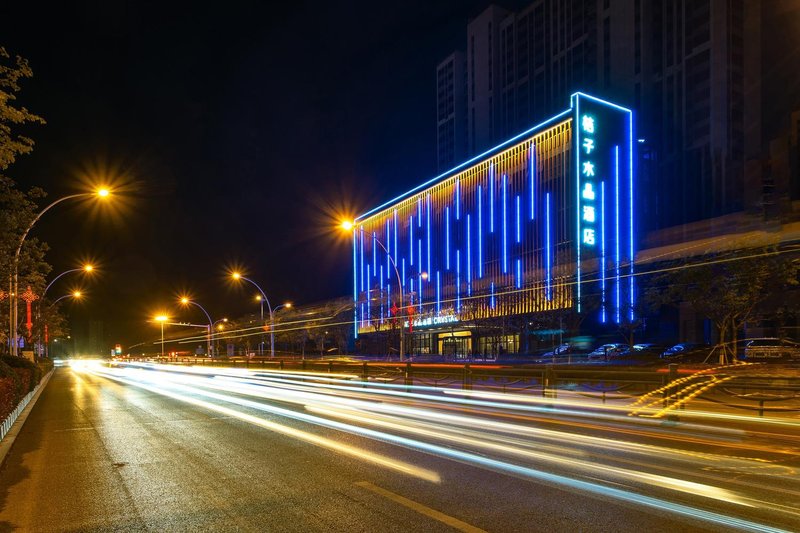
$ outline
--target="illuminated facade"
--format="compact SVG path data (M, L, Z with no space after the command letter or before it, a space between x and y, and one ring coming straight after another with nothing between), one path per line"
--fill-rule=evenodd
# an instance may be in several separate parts
M353 230L353 270L354 325L357 338L382 332L388 340L402 328L411 339L406 348L407 353L441 353L459 355L520 351L519 332L506 330L499 337L492 325L502 318L537 316L567 309L593 314L599 323L623 321L632 317L635 298L632 258L635 252L634 213L634 173L632 157L632 111L580 92L572 95L570 108L523 133L355 219Z

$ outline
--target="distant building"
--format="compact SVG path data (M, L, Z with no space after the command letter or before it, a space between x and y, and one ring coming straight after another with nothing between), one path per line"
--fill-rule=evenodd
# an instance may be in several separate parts
M454 123L463 111L468 154L473 156L560 110L564 94L588 91L636 110L635 121L642 185L648 192L642 199L646 230L663 228L743 210L769 217L778 215L774 191L782 191L783 203L799 194L796 173L775 179L770 167L770 144L776 137L790 138L790 114L800 108L796 40L800 7L785 0L763 2L756 0L575 0L538 0L515 12L491 5L467 24L464 88L467 102L465 109L454 108ZM781 49L789 51L789 59L781 58ZM775 61L783 67L770 68Z
M466 158L467 150L466 123L466 66L464 54L459 51L455 51L437 66L436 82L437 98L437 167L440 173L447 170Z

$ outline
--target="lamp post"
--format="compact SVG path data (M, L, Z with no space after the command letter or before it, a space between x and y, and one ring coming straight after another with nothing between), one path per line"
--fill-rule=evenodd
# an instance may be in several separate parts
M403 286L401 277L394 258L385 245L373 234L373 240L385 251L390 262L395 272L398 285L399 301L400 304L399 309L402 314L404 308L403 297ZM402 361L404 357L404 324L401 316L399 335L399 344L400 360ZM356 240L355 226L353 222L349 221L343 221L340 226L344 231L353 231L353 239ZM419 274L422 279L427 279L427 273L423 272Z
M170 318L164 314L154 316L154 320L160 323L161 329L161 358L163 358L165 350L164 349L164 325Z
M260 294L261 298L259 301L261 305L261 322L264 323L264 310L263 305L265 301L268 307L270 322L270 355L274 358L274 313L275 309L273 309L266 295L259 285L252 280L242 275L238 272L231 272L231 278L237 281L242 280L247 281L257 288ZM260 353L263 353L263 349L260 343Z
M93 265L87 264L79 268L70 269L63 272L58 275L47 285L42 294L40 302L37 306L37 324L39 332L39 346L41 350L41 324L39 324L41 316L41 302L43 302L47 293L50 288L57 280L66 275L71 273L78 272L92 273L94 269ZM41 351L38 355L41 356ZM46 338L45 343L46 345Z
M94 192L80 193L65 196L51 203L36 215L24 231L14 254L13 265L9 282L9 291L10 295L9 302L9 339L13 347L12 354L17 357L18 353L17 330L16 326L18 321L17 310L18 284L18 266L20 253L25 240L29 232L42 216L53 207L65 201L88 196L96 196L104 199L110 195L110 191L104 187Z
M220 332L225 329L222 323L226 323L228 322L228 318L222 318L212 323L212 330L216 328ZM218 338L216 343L215 341L215 346L214 353L217 354L219 353L218 344Z
M203 311L206 316L208 320L207 335L207 353L210 357L211 351L211 339L213 324L213 322L208 312L198 303L192 300L187 297L182 297L179 302L184 305L193 305L197 307Z
M49 308L51 308L57 304L57 303L66 298L71 298L80 299L83 295L81 291L74 291L72 292L64 295L58 298L51 304L50 304Z

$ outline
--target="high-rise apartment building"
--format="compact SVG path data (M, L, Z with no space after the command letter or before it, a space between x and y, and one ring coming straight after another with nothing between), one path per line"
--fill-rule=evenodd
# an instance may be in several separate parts
M466 67L464 54L456 50L437 66L437 166L440 172L447 170L466 158L467 151L466 122Z
M642 184L647 193L640 208L647 214L645 230L671 226L736 211L762 209L764 204L763 151L769 140L762 139L762 15L771 9L770 4L752 0L537 0L514 12L492 5L468 23L466 35L465 119L468 155L476 155L500 141L531 126L561 108L563 95L582 90L606 97L638 111L635 118Z

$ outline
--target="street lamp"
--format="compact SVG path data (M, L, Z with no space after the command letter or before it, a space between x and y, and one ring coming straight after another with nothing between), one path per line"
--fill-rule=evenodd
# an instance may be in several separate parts
M399 309L402 314L404 308L403 297L403 286L401 277L394 258L382 241L373 234L373 240L385 251L390 262L395 272L398 285L399 300L400 304ZM404 325L401 314L400 318L399 339L399 345L400 359L402 362L404 355ZM340 223L340 228L345 231L352 231L354 241L356 238L356 234L355 225L352 221L346 220ZM420 272L420 279L427 280L428 276L427 272Z
M220 332L221 332L225 329L223 323L228 323L228 318L222 318L212 323L212 330L215 329ZM216 343L215 341L215 348L214 352L219 355L218 342L218 338Z
M197 307L203 311L206 316L208 320L207 335L207 354L211 357L211 337L213 325L213 322L208 312L198 303L192 300L187 297L181 297L180 302L183 306L189 305L193 305Z
M70 269L63 272L58 275L48 284L44 290L37 306L37 323L39 334L39 339L38 343L39 347L39 356L41 356L41 325L39 324L41 316L41 304L44 300L47 293L50 288L57 280L66 275L71 273L78 272L92 273L94 269L93 265L89 264L86 264L82 266L83 267Z
M242 275L240 272L235 271L231 273L232 279L236 281L243 280L248 282L257 288L261 296L256 300L260 302L261 314L261 322L264 323L264 302L266 302L268 307L270 319L270 348L271 358L275 356L274 347L274 311L277 310L272 307L266 295L259 285L252 280ZM260 343L258 352L263 353L263 343ZM285 308L286 304L283 305Z
M164 356L164 324L169 320L168 316L164 314L160 314L153 318L155 321L160 323L161 327L161 358L165 357Z
M64 295L55 300L49 307L51 308L57 304L57 303L66 298L71 298L80 299L83 295L81 291L77 290L70 293Z
M101 188L93 192L79 193L65 196L51 203L38 213L23 232L15 252L9 283L9 339L13 348L12 355L17 356L19 346L17 340L17 329L16 327L18 319L17 301L18 289L18 266L20 253L25 240L29 232L42 216L53 207L65 201L89 196L93 196L105 199L110 195L110 190L106 188Z

